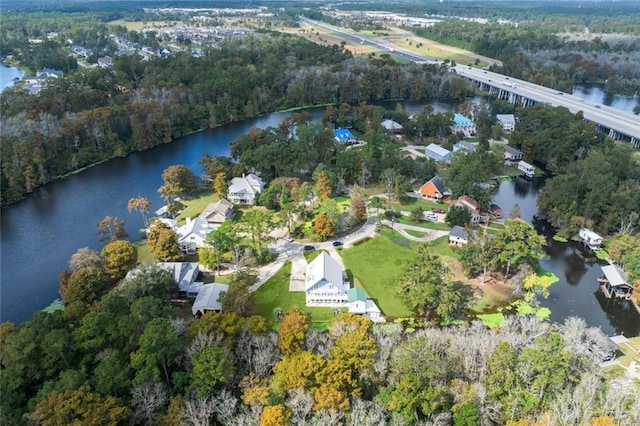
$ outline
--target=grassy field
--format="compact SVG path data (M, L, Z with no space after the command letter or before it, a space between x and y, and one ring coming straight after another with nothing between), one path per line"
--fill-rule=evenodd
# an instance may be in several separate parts
M194 218L204 211L205 208L211 203L218 201L219 199L213 192L211 189L206 189L201 191L197 197L193 199L189 200L180 200L187 207L180 212L180 213L176 218L179 224L185 223L187 217Z
M384 230L377 237L342 252L342 257L346 266L351 272L354 278L360 282L370 298L374 300L385 316L395 317L402 316L408 316L412 314L411 310L404 306L397 296L395 285L399 277L403 274L406 262L414 258L415 254L406 240L392 235L390 230Z
M146 240L141 240L134 243L137 250L138 258L138 263L153 263L157 262L157 257L150 251Z
M411 217L403 216L396 219L396 223L399 223L409 225L418 226L424 228L426 233L429 230L439 230L448 231L452 228L445 223L429 221L424 221L418 222L414 221Z
M418 238L422 238L426 236L426 230L425 232L417 231L410 229L406 229L405 232L410 235Z
M404 204L396 203L392 203L392 208L397 211L411 211L418 206L422 207L425 211L429 211L435 209L442 209L446 211L448 210L449 206L445 204L440 204L436 202L422 199L413 198L409 198L408 202Z
M121 25L126 27L130 31L140 31L146 28L156 28L174 26L180 22L176 21L126 21L122 19L111 21L107 24L116 25Z
M276 274L265 283L254 293L257 304L257 314L274 321L274 309L280 307L285 312L295 306L309 315L314 323L325 323L334 317L334 312L333 308L310 308L305 306L305 292L289 292L289 285L291 270L291 263L287 262Z

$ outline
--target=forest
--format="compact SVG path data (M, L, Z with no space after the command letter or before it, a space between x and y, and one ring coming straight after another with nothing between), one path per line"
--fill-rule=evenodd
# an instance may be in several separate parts
M116 57L112 69L92 68L71 69L63 78L50 81L37 96L31 96L16 86L0 94L2 151L2 174L1 179L2 205L12 204L37 187L86 166L135 151L141 151L191 132L272 111L305 105L375 102L388 99L422 99L428 97L462 98L473 93L473 89L442 67L431 65L400 65L386 55L369 57L353 57L338 46L324 47L287 34L261 33L224 43L219 49L212 49L201 59L183 53L171 58L158 58L145 62L135 57ZM52 48L47 57L58 57L55 42L42 43L41 48Z

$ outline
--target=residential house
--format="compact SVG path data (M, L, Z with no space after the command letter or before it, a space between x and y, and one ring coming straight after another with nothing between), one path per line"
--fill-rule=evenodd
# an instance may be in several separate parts
M233 206L230 202L225 199L222 199L217 202L209 204L201 214L200 217L202 220L210 224L219 225L228 220L232 219L234 213Z
M515 129L515 125L516 123L514 114L497 114L496 117L497 121L501 126L505 132L511 132Z
M228 190L228 200L235 204L241 204L254 205L256 196L263 191L265 184L259 176L252 174L244 175L243 173L242 177L237 177L233 178Z
M393 133L399 133L402 131L403 127L402 125L393 120L387 119L386 119L381 122L381 126L388 132Z
M336 260L333 259L327 252L323 251L319 256L307 265L305 282L306 302L306 306L318 306L341 307L345 305L348 301L347 292L349 288L349 282L346 274Z
M601 267L604 276L597 280L602 284L604 293L609 298L613 296L618 298L629 299L633 289L631 285L628 281L625 273L619 266L611 264L606 266Z
M352 288L347 291L348 307L349 312L355 314L364 315L375 321L383 318L382 317L381 312L373 300L367 298L364 289L360 288Z
M440 177L436 175L426 183L420 187L419 192L421 196L428 199L437 201L449 196L450 194L446 189L444 180Z
M518 165L518 169L521 175L526 178L530 179L534 176L535 172L535 167L532 165L524 161L519 161Z
M186 224L175 229L178 236L178 243L182 252L186 254L195 254L198 248L206 247L205 238L210 232L218 228L219 225L210 224L200 217L196 217L195 219L187 218Z
M43 68L36 71L36 77L47 78L60 78L64 75L63 71L46 68Z
M101 57L97 59L97 61L98 65L102 68L109 68L113 66L113 61L111 57L109 56L104 56L106 57Z
M199 273L199 263L195 262L158 262L157 266L172 273L177 284L180 292L191 298L195 298L203 284L204 283L196 281Z
M580 242L587 246L590 250L594 251L600 249L603 239L600 235L591 230L586 228L582 228L579 232L579 238Z
M192 314L198 317L208 312L222 312L222 307L220 299L223 293L227 292L229 288L229 285L218 283L214 283L210 284L203 284L192 306Z
M454 203L454 205L464 207L471 213L471 218L470 225L477 225L481 223L487 222L488 217L480 212L479 207L479 203L474 199L466 195L463 195L457 199Z
M450 151L434 143L432 143L425 148L425 156L439 162L439 161L447 163L450 163L451 159L453 153Z
M522 160L523 156L523 153L519 150L508 145L504 145L504 160L506 161L513 162Z
M464 245L468 244L468 240L469 236L467 230L461 226L455 225L451 230L449 234L449 243L458 246Z
M453 134L462 133L466 136L473 136L476 132L476 126L474 122L469 118L463 115L455 113L453 119L453 123L451 127L451 130Z
M351 144L356 142L357 140L353 134L351 133L349 129L343 128L339 128L334 130L334 138L338 143L345 144Z
M461 150L469 152L474 152L477 150L479 143L463 141L460 141L453 146L453 151L454 153Z

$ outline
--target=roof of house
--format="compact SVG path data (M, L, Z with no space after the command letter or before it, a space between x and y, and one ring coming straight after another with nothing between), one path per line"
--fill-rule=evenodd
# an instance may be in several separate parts
M453 126L456 127L462 127L475 126L475 123L469 118L463 115L455 113L453 120Z
M625 285L629 285L627 281L626 275L620 267L616 265L611 264L606 266L601 267L602 271L610 285L613 287Z
M519 150L508 145L504 145L504 151L512 155L520 155L524 154Z
M264 188L264 183L260 177L254 174L248 174L241 177L236 177L232 179L228 191L230 193L243 193L256 194L261 192Z
M366 302L366 306L365 311L368 313L376 313L380 314L382 312L381 311L374 301L370 299L367 299Z
M400 130L404 127L402 125L393 120L387 119L386 119L381 122L381 125L387 130Z
M207 222L200 217L196 217L195 219L191 219L187 218L187 223L184 225L179 227L175 230L178 237L178 242L184 242L187 238L192 239L192 237L197 238L201 238L203 241L209 233L218 227Z
M430 183L432 183L441 194L444 194L446 191L445 183L443 179L440 176L436 175L423 185L424 186Z
M448 150L434 143L430 143L425 149L425 154L428 156L432 156L429 154L431 154L438 159L443 159L447 157L452 153Z
M338 142L347 142L355 139L354 135L351 133L349 129L343 128L339 128L334 130L334 134L335 138Z
M590 240L602 240L602 236L591 230L586 228L582 228L579 233L580 236L586 238Z
M321 281L325 281L336 286L338 289L345 290L343 280L342 268L327 252L322 251L318 257L308 264L306 272L306 281L305 290L308 290Z
M172 272L175 280L181 291L191 291L193 290L192 286L199 272L199 263L195 262L158 262L157 265L161 268Z
M515 124L515 118L514 114L498 114L497 113L496 118L500 123L505 124Z
M366 300L366 292L361 288L357 288L356 287L349 289L347 292L348 302L361 301L365 302Z
M229 287L228 285L219 283L214 283L210 284L206 284L202 286L192 306L192 313L195 314L199 309L222 311L222 306L219 299L222 292L227 292Z
M456 225L451 229L451 230L449 234L450 237L455 237L460 239L467 240L468 238L468 232L463 227Z
M466 195L462 195L456 200L455 204L457 205L461 205L471 209L476 210L480 207L479 206L478 202L474 199Z
M456 143L453 147L454 152L459 150L463 150L463 149L468 151L473 152L478 148L479 143L475 142L459 141L461 142Z
M230 202L223 198L217 202L209 204L205 209L200 216L200 218L208 222L216 222L220 223L225 221L229 216L233 208L233 206Z

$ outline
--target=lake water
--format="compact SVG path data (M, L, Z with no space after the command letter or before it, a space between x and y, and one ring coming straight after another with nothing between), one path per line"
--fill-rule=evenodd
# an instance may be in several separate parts
M0 92L6 88L12 86L15 82L15 78L22 79L24 72L18 68L12 67L6 67L0 63Z
M609 94L604 91L601 86L595 85L577 85L573 87L573 95L580 97L592 102L601 104L628 112L633 112L633 109L640 103L640 99L637 95L628 97Z

